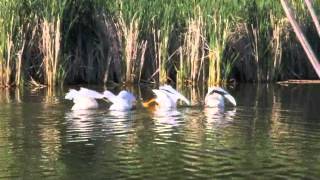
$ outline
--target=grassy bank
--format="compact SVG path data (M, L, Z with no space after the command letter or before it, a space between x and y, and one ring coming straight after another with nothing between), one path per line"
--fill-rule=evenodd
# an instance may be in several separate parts
M164 0L160 1L137 0L133 1L109 0L91 0L78 2L74 0L43 1L37 0L0 0L0 87L28 84L39 86L46 85L52 87L61 84L123 82L137 83L142 82L175 82L179 84L214 84L226 82L233 80L247 82L270 82L279 80L307 78L311 79L316 77L283 12L280 2L271 0L239 1L216 0L168 1ZM301 26L306 33L315 52L320 52L320 42L307 10L302 0L294 0L293 5ZM315 10L320 14L320 1L314 1Z

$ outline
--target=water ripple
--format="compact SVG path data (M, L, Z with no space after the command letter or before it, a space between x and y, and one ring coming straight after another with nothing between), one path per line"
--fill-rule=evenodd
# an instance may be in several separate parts
M109 111L104 108L86 111L70 111L71 105L64 102L63 97L56 96L53 102L41 96L22 97L21 102L9 101L5 104L1 103L0 114L0 178L7 179L156 179L306 179L319 179L320 175L319 163L320 159L319 152L320 122L314 117L318 117L318 111L314 112L312 107L306 112L303 104L294 99L290 100L294 105L284 100L285 96L274 95L255 99L250 94L249 99L244 100L244 96L237 94L237 99L240 106L221 109L198 107L183 107L170 111L151 111L141 108L128 112Z

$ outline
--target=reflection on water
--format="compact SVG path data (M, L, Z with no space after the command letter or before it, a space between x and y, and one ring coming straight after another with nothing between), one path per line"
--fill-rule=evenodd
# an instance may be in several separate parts
M79 110L77 111L71 111L67 112L65 117L67 125L66 126L66 132L67 137L66 138L67 142L71 142L88 141L94 133L95 124L94 126L95 121L95 114L98 112L94 110Z
M175 109L155 109L152 113L152 119L153 119L155 123L166 124L173 125L171 126L176 126L178 122L177 121L182 118L182 113Z
M233 122L233 119L236 114L236 108L231 107L233 108L230 109L226 108L208 107L205 107L207 108L204 108L203 112L206 118L205 117L206 126L209 127L213 128L216 127L225 126Z
M320 87L316 85L294 86L242 85L228 91L237 99L238 107L225 107L225 109L205 108L201 106L206 89L181 89L182 93L192 100L193 107L180 107L175 110L167 111L151 111L138 106L135 110L128 112L108 111L106 102L101 102L101 108L96 110L70 111L72 103L63 99L66 90L49 91L45 89L35 90L0 90L0 178L9 179L42 179L46 178L55 179L160 179L223 179L227 178L254 179L268 178L291 179L320 179L320 173L320 140L320 124L318 103L320 102ZM149 93L151 88L145 87L141 89L132 89L138 96L153 96Z

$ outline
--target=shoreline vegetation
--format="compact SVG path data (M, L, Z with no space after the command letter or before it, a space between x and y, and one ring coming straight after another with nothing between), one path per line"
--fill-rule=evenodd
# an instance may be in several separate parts
M188 1L180 0L173 1L163 0L156 1L142 0L129 1L117 0L89 0L85 1L67 0L0 0L0 87L6 87L28 85L53 87L65 84L77 84L136 83L174 83L178 85L187 84L191 85L204 84L209 85L232 82L269 82L284 81L290 79L318 79L316 74L308 60L287 19L279 1L269 0L255 0L251 1L243 0L234 1L220 0L192 0ZM313 50L319 58L320 46L320 39L303 0L293 0L291 3L300 26L307 37ZM320 1L312 1L316 13L320 15Z

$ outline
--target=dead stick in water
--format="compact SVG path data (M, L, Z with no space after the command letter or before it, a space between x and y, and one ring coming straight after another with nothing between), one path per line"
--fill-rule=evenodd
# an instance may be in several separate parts
M320 84L320 80L297 80L293 79L292 80L280 81L276 83L278 84Z
M312 2L309 0L305 0L305 2L310 13L313 21L316 27L319 37L320 37L320 24L314 9L312 6Z
M287 0L281 0L281 3L290 22L293 27L294 31L298 38L304 50L307 55L309 60L317 74L320 79L320 65L318 60L311 48L304 35L297 22L294 18L293 14L290 8L289 7Z

